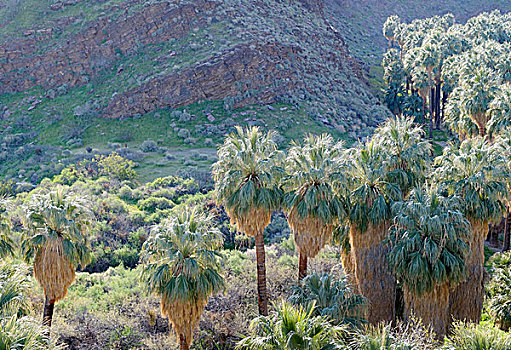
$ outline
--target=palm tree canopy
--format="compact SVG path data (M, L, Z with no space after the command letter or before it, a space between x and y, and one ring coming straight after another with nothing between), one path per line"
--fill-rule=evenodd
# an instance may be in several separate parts
M393 225L390 231L389 241L392 247L388 259L397 277L409 290L418 295L432 290L435 286L448 282L458 282L464 276L465 270L464 260L468 251L468 246L463 240L467 238L470 232L470 225L459 209L461 202L457 197L445 197L438 195L432 188L428 191L418 188L411 192L409 200L394 203L393 210L395 216Z
M382 150L384 166L388 169L390 178L395 178L395 180L400 186L402 191L405 193L412 187L424 182L425 175L429 167L432 148L430 143L424 139L425 133L422 127L414 124L413 118L397 117L399 118L391 118L385 123L377 129L373 137L374 146ZM406 179L406 183L400 183L402 179ZM403 171L406 176L404 178Z
M314 273L307 276L302 280L301 284L295 287L293 293L288 300L293 304L306 305L313 305L313 316L327 316L334 324L345 324L353 326L360 326L364 321L360 316L365 305L366 301L364 296L354 293L345 275L339 279L335 279L330 275L326 273L321 274Z
M166 220L154 227L148 239L144 244L142 252L142 257L144 264L142 278L146 283L149 291L157 293L170 302L179 301L184 303L204 300L212 294L224 289L224 281L219 272L220 268L218 249L222 244L222 237L220 231L213 225L212 218L193 209L188 208L175 217Z
M370 223L372 225L377 225L386 220L391 219L391 202L401 199L402 195L401 189L395 181L395 175L391 181L388 176L389 171L383 164L384 150L371 141L368 144L347 150L345 160L348 166L348 178L352 181L350 184L351 192L349 195L351 210L349 214L349 218L350 222L356 225L358 229L364 232ZM405 176L403 172L398 172L394 175L401 174L402 178Z
M60 240L62 245L64 255L69 263L74 266L80 265L84 266L88 264L91 258L90 249L88 245L88 231L91 221L91 214L87 207L88 202L75 196L71 192L65 193L63 188L46 194L36 194L32 195L29 202L25 207L25 214L22 219L25 228L22 243L22 249L24 253L24 257L28 261L49 242Z
M260 316L252 321L250 327L250 335L243 339L237 344L236 349L259 350L323 350L339 348L342 343L342 337L346 335L347 328L331 325L326 318L319 316L313 316L313 305L306 308L302 306L295 306L283 301L270 316Z
M284 199L284 206L289 210L296 210L300 218L311 217L318 218L325 224L331 224L346 216L347 210L343 196L346 191L343 187L345 182L343 172L343 167L340 161L342 153L342 143L335 143L332 137L327 134L317 136L309 135L302 144L293 143L286 160L286 167L287 175L284 180L284 188L286 192Z
M499 148L480 137L464 140L459 146L452 144L445 148L443 154L435 159L436 168L432 175L433 180L441 184L449 194L455 194L462 199L462 211L467 218L482 221L498 221L502 219L506 199L508 195L505 180L509 175L506 170L504 160Z
M256 127L245 129L237 127L236 132L229 135L218 151L218 160L213 166L212 170L218 203L223 203L230 212L238 218L248 214L252 208L263 208L270 211L280 208L282 192L277 185L284 172L282 165L283 155L278 149L275 140L275 131L264 134Z

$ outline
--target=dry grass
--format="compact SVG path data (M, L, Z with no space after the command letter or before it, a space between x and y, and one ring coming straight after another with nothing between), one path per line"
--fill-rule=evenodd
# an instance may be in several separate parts
M381 322L390 322L394 320L395 316L396 281L388 266L386 259L387 249L383 246L382 241L386 238L388 224L384 223L377 226L369 225L365 232L358 231L354 226L350 228L350 243L355 264L355 271L356 281L361 294L367 298L369 305L366 319L372 324L377 324Z
M34 263L34 276L41 285L48 299L55 302L62 299L67 295L68 287L74 282L75 276L75 268L64 255L62 243L62 239L49 239L45 245L37 252Z

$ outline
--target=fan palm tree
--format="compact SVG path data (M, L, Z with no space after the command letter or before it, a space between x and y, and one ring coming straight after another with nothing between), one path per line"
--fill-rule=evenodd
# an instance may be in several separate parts
M222 245L222 237L220 231L214 226L211 218L192 209L185 209L180 215L166 220L154 227L150 236L143 246L142 258L144 262L142 278L147 285L148 290L161 296L161 312L164 317L169 317L169 323L174 328L179 339L181 350L188 350L193 340L193 332L199 321L209 296L224 289L224 281L220 273L219 256L216 250Z
M335 279L330 275L326 273L313 273L304 278L301 285L296 286L289 300L292 304L309 305L314 305L313 310L313 316L327 316L331 322L338 325L345 324L351 326L357 327L364 323L361 312L365 306L365 298L352 289L346 275L343 276L339 279Z
M330 135L324 134L319 136L311 135L307 136L302 145L294 143L289 151L286 161L287 176L284 181L284 188L286 192L284 199L284 205L288 213L288 223L293 231L295 244L299 252L299 271L298 275L299 281L306 276L308 258L313 258L331 238L335 225L347 215L346 205L339 192L339 188L343 187L343 177L339 160L342 152L342 143L335 143Z
M389 254L389 260L398 280L403 284L405 305L405 319L409 321L413 314L432 327L440 339L444 336L449 326L450 318L448 305L449 301L449 289L461 281L465 272L465 261L468 251L468 245L462 241L470 235L470 225L459 209L459 199L455 197L441 197L431 189L427 191L419 188L412 191L409 200L405 202L397 202L393 204L394 224L390 231L390 240L392 248Z
M337 349L342 343L342 338L346 333L346 329L342 327L331 325L326 318L319 316L313 316L313 308L300 306L296 307L283 301L270 316L260 316L252 321L250 327L250 335L243 339L237 344L236 349L241 350L257 350L261 349L270 350L292 350Z
M386 254L388 249L382 243L387 237L387 232L390 225L392 203L402 197L399 185L389 180L387 170L383 162L383 152L371 142L366 145L348 150L346 157L349 167L348 176L352 182L353 188L349 196L351 203L351 210L349 215L350 229L350 245L354 260L356 281L361 294L367 298L369 304L367 319L370 323L378 323L382 321L392 321L395 316L396 281L386 262Z
M444 149L443 155L436 159L437 168L433 174L433 179L442 185L449 194L454 194L460 197L462 201L462 211L471 224L471 233L467 242L470 247L470 254L466 263L467 279L456 287L450 298L451 312L457 319L479 322L481 314L484 292L483 288L484 258L484 241L488 234L488 224L500 221L503 216L507 191L504 179L506 173L502 165L502 161L497 147L493 146L482 138L478 137L463 141L459 147L451 145Z
M423 128L414 124L413 118L396 117L398 118L391 118L376 130L372 140L374 147L384 150L384 157L382 161L390 173L386 175L399 185L404 197L409 193L410 189L424 182L425 176L430 164L432 148L430 142L425 140L425 133Z
M22 249L26 260L31 261L33 257L34 275L44 290L45 296L45 303L43 317L43 321L46 325L51 326L55 303L66 296L68 287L74 282L76 269L78 265L83 267L90 262L90 251L88 245L87 238L90 216L83 200L73 199L70 193L64 193L61 189L44 194L34 194L25 209L23 220L25 230L22 241Z
M492 102L498 89L498 80L493 71L487 67L481 66L474 71L476 72L471 71L467 74L461 74L458 87L454 89L449 100L449 105L453 104L457 105L446 108L450 113L446 116L452 119L469 119L478 129L479 136L485 136L487 132L487 124L489 120L489 116L488 112L490 103Z
M266 283L265 256L263 230L270 223L272 211L280 208L284 192L277 186L284 171L282 167L283 154L277 149L277 145L274 140L275 132L264 134L256 127L244 130L240 127L236 127L236 132L229 135L218 151L218 160L213 166L213 176L215 183L217 202L223 204L231 220L231 224L235 224L239 230L249 236L255 237L257 268L258 300L259 312L262 315L268 315Z
M495 140L495 144L498 148L498 151L501 155L505 163L505 167L508 174L511 174L511 125L500 132L498 136ZM510 249L511 232L511 199L507 203L506 220L504 234L503 251L506 251ZM509 193L511 193L511 176L505 177L508 190Z

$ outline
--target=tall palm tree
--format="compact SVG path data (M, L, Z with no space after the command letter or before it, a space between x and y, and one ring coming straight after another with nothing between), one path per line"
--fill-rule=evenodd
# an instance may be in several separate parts
M307 264L308 258L313 258L331 238L335 225L347 215L347 208L341 196L345 191L339 192L339 188L343 187L343 176L339 158L342 153L342 143L335 143L330 135L324 134L319 136L309 135L302 144L293 143L286 160L286 167L287 175L284 181L285 196L284 205L288 213L288 222L294 234L294 240L299 252L299 271L298 276L299 282L307 273Z
M83 267L90 262L90 251L88 245L87 238L90 216L83 200L72 198L71 193L64 193L61 189L44 194L34 194L25 209L23 220L25 230L22 242L22 250L27 261L33 260L35 278L43 288L45 295L45 302L43 316L44 324L51 326L55 303L65 297L69 286L74 282L77 265Z
M250 335L243 339L237 344L236 349L241 350L257 350L261 349L274 350L339 349L342 343L342 337L347 333L344 327L335 326L329 323L325 317L317 316L312 316L313 311L312 307L294 306L283 301L270 316L260 316L252 321L250 327Z
M0 258L3 258L7 256L12 256L14 253L14 243L9 235L10 231L10 226L7 218L6 217L6 210L7 212L5 200L0 197Z
M471 223L471 234L467 242L470 247L470 254L466 262L467 274L468 278L456 288L450 297L451 312L455 318L472 321L479 323L484 295L483 281L484 265L484 241L488 234L488 224L500 221L503 216L507 191L504 179L506 173L502 165L502 160L497 148L480 137L464 140L459 147L451 145L444 149L443 155L436 159L437 168L433 174L433 180L444 183L442 185L449 194L454 194L460 197L462 201L461 210Z
M488 111L490 118L488 122L488 132L491 138L496 135L503 130L511 125L511 86L507 83L500 86L493 101L489 105L489 111Z
M470 224L464 217L462 212L458 210L460 203L459 198L439 196L433 189L425 190L420 188L412 191L409 199L405 202L397 202L393 205L394 223L390 231L390 240L392 248L389 254L389 261L394 270L397 278L403 286L405 305L405 319L409 321L413 315L421 318L427 324L431 326L441 340L446 333L451 319L448 306L450 288L460 282L465 272L465 261L468 251L468 245L462 241L470 235Z
M275 132L269 132L264 134L256 127L244 130L240 127L236 127L236 132L229 135L218 151L218 160L213 166L213 176L215 183L217 202L223 204L231 220L231 223L236 225L237 229L249 236L255 237L257 268L258 300L259 314L268 315L264 241L263 233L266 226L270 223L272 211L280 208L283 194L278 184L284 172L282 167L283 155L277 148L277 144L274 140Z
M369 302L367 320L371 323L375 324L383 321L392 321L395 316L396 280L386 262L386 254L389 249L382 244L386 240L391 217L391 206L394 201L401 199L402 194L399 186L388 178L388 172L383 163L383 150L376 147L372 141L366 145L348 150L346 158L349 166L348 177L352 182L352 190L349 196L351 203L351 210L349 215L350 229L350 245L354 260L356 281L360 292Z
M153 231L143 247L142 258L144 262L142 277L146 284L149 291L154 292L161 296L161 312L164 317L169 317L169 323L174 328L179 339L181 350L188 350L193 340L193 332L199 321L207 301L208 297L224 288L224 281L220 273L219 257L217 250L222 244L222 237L220 231L214 226L211 218L192 209L185 209L180 215L166 220L154 227Z
M499 152L503 158L505 165L505 169L509 175L505 177L508 190L509 193L511 193L511 126L509 126L501 131L495 141L495 144L498 148ZM503 251L506 251L510 249L511 242L511 200L508 200L506 213L504 234Z

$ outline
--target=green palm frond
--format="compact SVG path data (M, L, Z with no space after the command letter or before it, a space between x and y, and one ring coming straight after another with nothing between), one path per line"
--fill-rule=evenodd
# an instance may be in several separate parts
M14 256L14 243L10 236L10 227L9 222L6 216L7 208L6 210L7 203L4 198L0 198L0 258L8 256Z
M498 221L502 218L508 194L505 181L509 176L509 172L506 168L505 159L499 147L479 137L464 140L459 147L453 144L445 148L442 156L435 158L436 169L432 174L433 181L441 183L447 192L459 196L462 200L462 210L465 216L471 219L482 221Z
M0 349L7 350L16 350L20 349L27 350L58 350L65 349L66 345L59 345L54 337L50 336L50 333L48 329L40 324L40 322L29 316L21 317L21 318L14 316L8 318L0 319Z
M212 170L215 186L217 201L232 209L235 215L241 216L245 215L253 208L264 208L270 210L280 209L281 199L283 194L278 184L284 173L282 163L284 154L278 150L274 139L276 135L274 131L264 134L256 127L245 129L237 127L236 132L229 135L218 151L218 161L213 165Z
M144 264L142 278L147 285L149 291L164 296L170 301L178 300L183 302L203 300L224 288L224 281L220 273L220 260L217 250L222 244L222 237L220 231L214 226L212 218L187 207L179 216L168 219L154 227L149 238L144 244L142 252L142 260Z
M393 176L389 176L390 171L385 165L384 159L385 155L383 149L372 141L364 145L347 150L344 158L348 168L347 177L351 182L350 184L351 192L348 197L350 201L350 209L349 219L351 223L356 225L363 233L369 225L377 225L387 220L391 219L391 204L395 201L402 199L402 192L398 183L392 181ZM395 169L394 176L400 171Z
M27 294L30 284L28 270L26 266L20 265L6 265L0 265L0 319L5 317L18 316L20 317L28 314L30 309L30 303Z
M339 349L343 343L342 339L346 334L348 330L344 327L336 326L329 323L325 317L317 316L313 316L313 304L309 307L295 306L283 301L270 316L260 316L252 321L250 327L250 335L244 338L237 344L236 349L257 350L313 350L317 349L328 350Z
M332 137L328 134L318 135L310 135L304 139L303 144L293 143L286 160L286 170L287 174L283 182L286 193L284 199L284 205L287 210L296 209L300 218L309 216L320 219L325 224L331 224L345 217L347 213L345 198L346 191L345 186L346 182L340 157L342 156L342 143L335 143Z
M461 200L454 196L444 197L436 193L434 189L425 190L420 188L412 191L409 200L405 202L397 202L393 204L394 222L390 232L389 242L391 246L388 259L398 279L410 290L419 295L430 291L437 285L447 282L458 283L465 275L465 259L469 250L468 245L463 241L470 235L470 225L460 210Z
M61 187L60 189L44 194L33 194L25 208L25 212L22 218L24 226L24 232L21 245L24 256L26 260L30 260L41 247L49 240L53 240L60 239L62 243L64 254L69 262L75 266L80 265L84 266L90 262L91 257L88 242L88 232L92 218L92 214L88 208L88 202L84 199L77 196Z
M425 133L421 126L416 126L411 118L398 117L389 119L388 121L377 129L373 137L374 147L384 150L384 155L382 161L389 172L389 177L394 182L399 184L403 193L407 193L410 188L424 182L425 176L429 166L432 148L430 143L424 139Z

